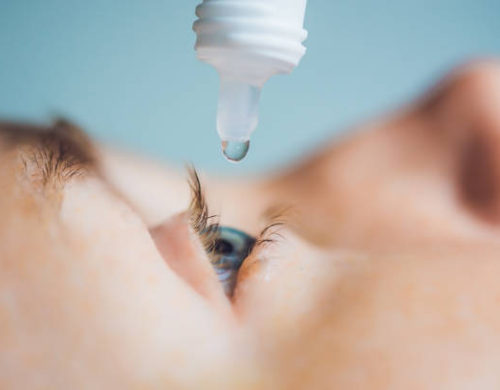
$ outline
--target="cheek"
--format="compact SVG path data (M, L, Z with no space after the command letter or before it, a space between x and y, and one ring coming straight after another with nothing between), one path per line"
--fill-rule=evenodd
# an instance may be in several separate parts
M234 298L235 310L259 335L261 344L274 343L281 339L297 336L303 327L308 325L320 309L318 305L326 291L351 267L360 261L361 257L357 254L344 252L327 252L319 250L302 240L289 231L279 232L283 236L279 240L264 247L245 261L239 273L237 287Z
M500 291L496 279L499 269L497 260L498 248L493 252L480 247L469 250L441 250L437 253L423 253L395 258L374 258L338 279L322 297L314 321L302 329L298 337L302 343L290 343L281 350L278 372L295 372L294 383L297 388L369 388L374 389L399 388L459 388L465 383L474 383L474 388L497 388L496 367L500 361L499 316L496 309Z

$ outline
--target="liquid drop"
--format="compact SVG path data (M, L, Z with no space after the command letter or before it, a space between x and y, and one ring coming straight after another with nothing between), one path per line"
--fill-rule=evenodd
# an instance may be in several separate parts
M223 153L227 160L231 162L240 162L247 154L249 147L250 141L245 141L241 142L237 141L222 141L222 149Z

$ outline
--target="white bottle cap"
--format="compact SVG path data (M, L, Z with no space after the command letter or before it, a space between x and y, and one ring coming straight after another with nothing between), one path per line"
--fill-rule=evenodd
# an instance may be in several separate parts
M196 8L196 13L199 18L192 27L198 36L195 47L199 59L214 66L220 74L221 81L217 117L217 130L223 142L230 142L241 147L241 143L247 142L258 124L258 105L261 87L273 74L290 73L305 53L305 48L302 44L308 34L303 28L306 0L205 0Z

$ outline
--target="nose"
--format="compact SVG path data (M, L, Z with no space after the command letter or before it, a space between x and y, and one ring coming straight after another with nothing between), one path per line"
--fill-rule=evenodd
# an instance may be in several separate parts
M500 114L498 107L500 100L500 61L483 61L460 68L437 89L424 107L428 116L436 120L437 124L435 131L444 134L448 148L453 150L457 168L455 174L457 191L463 205L483 220L497 226L500 220Z
M158 250L170 268L175 272L198 293L205 298L214 306L221 311L230 313L230 304L224 293L223 289L204 249L196 234L191 228L189 220L189 215L186 211L175 215L162 223L149 230Z

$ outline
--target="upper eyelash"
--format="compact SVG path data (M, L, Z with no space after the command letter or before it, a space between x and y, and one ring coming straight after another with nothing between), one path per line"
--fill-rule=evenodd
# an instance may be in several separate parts
M191 200L189 205L190 217L190 225L200 238L201 241L204 248L207 253L214 251L216 237L219 226L217 215L210 215L204 192L197 171L193 166L190 165L186 167L188 174L188 181L191 192ZM210 224L210 220L216 220Z

